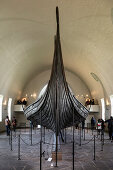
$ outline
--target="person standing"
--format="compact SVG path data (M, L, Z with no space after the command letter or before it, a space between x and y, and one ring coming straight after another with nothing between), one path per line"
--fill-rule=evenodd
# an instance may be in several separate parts
M102 128L101 119L98 119L97 126L98 135L100 135L100 132Z
M111 124L112 120L112 116L109 117L111 118L107 120L106 119L105 124L107 121L108 125L109 138L111 141L112 133L112 125L111 127L112 123Z
M17 122L15 116L14 116L12 120L12 124L14 132L16 131L16 126Z
M92 117L91 120L91 129L94 130L95 125L96 121L94 117Z
M11 135L10 134L10 121L8 116L6 116L5 123L7 136Z

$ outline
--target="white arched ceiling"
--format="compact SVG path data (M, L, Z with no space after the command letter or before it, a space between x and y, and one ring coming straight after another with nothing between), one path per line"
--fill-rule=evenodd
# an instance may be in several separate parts
M26 0L22 1L14 0L2 0L0 3L0 93L11 97L16 96L20 96L23 90L27 84L34 76L39 74L51 68L52 61L54 48L54 37L56 30L56 23L55 8L57 4L59 6L60 18L60 26L62 50L64 63L66 69L71 71L79 76L87 85L93 97L101 98L103 94L100 95L100 89L104 88L108 96L113 93L113 70L112 72L113 64L113 11L113 0L68 0L70 1L62 0ZM94 73L100 80L102 84L93 79L90 73Z

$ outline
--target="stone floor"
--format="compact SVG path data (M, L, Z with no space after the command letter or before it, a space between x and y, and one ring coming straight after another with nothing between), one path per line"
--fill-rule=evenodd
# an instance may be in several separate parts
M12 152L11 149L11 145L9 139L9 137L4 133L0 134L0 170L40 170L40 144L39 146L40 138L40 131L39 129L35 130L33 130L32 145L31 147L31 139L30 130L28 129L20 129L22 130L17 130L16 135L13 131L12 140ZM86 131L85 136L85 141L84 138L84 133L82 138L81 139L81 147L80 144L80 132L76 128L75 133L75 166L75 170L79 169L80 170L113 170L113 144L108 138L108 134L105 133L105 137L103 148L102 147L102 143L100 139L100 134L98 137L96 136L96 143L95 141L96 146L96 150L95 161L94 158L94 141L93 136L94 135L98 135L96 131L93 132L93 135L92 134L91 130ZM42 158L42 170L52 170L50 169L57 170L72 170L72 132L71 128L67 130L66 143L67 144L61 143L60 148L61 146L60 150L62 153L62 160L58 162L58 167L55 167L55 163L53 160L49 161L49 158L51 158L51 154L53 147L53 132L46 130L45 141L45 145L43 142L43 150L44 154ZM20 159L22 160L18 160L18 134L20 134ZM44 142L44 138L43 136L43 140Z

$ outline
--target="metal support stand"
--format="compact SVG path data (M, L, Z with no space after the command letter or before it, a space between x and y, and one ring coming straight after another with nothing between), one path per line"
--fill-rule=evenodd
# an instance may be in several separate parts
M12 150L12 128L11 131L10 135L11 133L11 152Z
M103 146L104 144L104 129L103 131Z
M74 110L73 112L73 170L74 170Z
M84 129L82 127L82 135L81 135L83 139L83 131Z
M102 129L101 131L101 142L102 140Z
M98 137L98 126L97 128L97 139Z
M84 128L84 142L85 140L85 126Z
M10 134L9 136L9 146L10 144Z
M79 136L80 138L80 142L79 146L81 146L81 123L80 125L80 132Z
M87 134L88 132L88 123L87 125Z
M31 147L32 145L32 121L31 123Z
M95 159L95 134L94 136L94 161Z
M44 145L45 143L45 126L44 128Z
M58 148L58 137L56 132L56 163L55 167L57 167L57 166L58 156L57 158L58 154L57 156Z
M42 113L40 113L40 126L41 124L40 132L41 136L40 143L40 170L42 170Z
M42 143L40 139L40 170L42 170Z
M101 138L101 151L103 151L104 139L104 135L102 133Z
M78 126L78 134L79 136L79 132L80 128L78 124Z
M20 133L18 136L18 160L22 160L20 158Z
M65 129L65 145L66 143L66 127Z

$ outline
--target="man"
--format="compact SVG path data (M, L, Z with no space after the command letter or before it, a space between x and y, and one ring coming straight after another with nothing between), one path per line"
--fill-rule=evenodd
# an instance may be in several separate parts
M11 135L10 134L10 121L8 116L6 116L5 123L7 136Z

